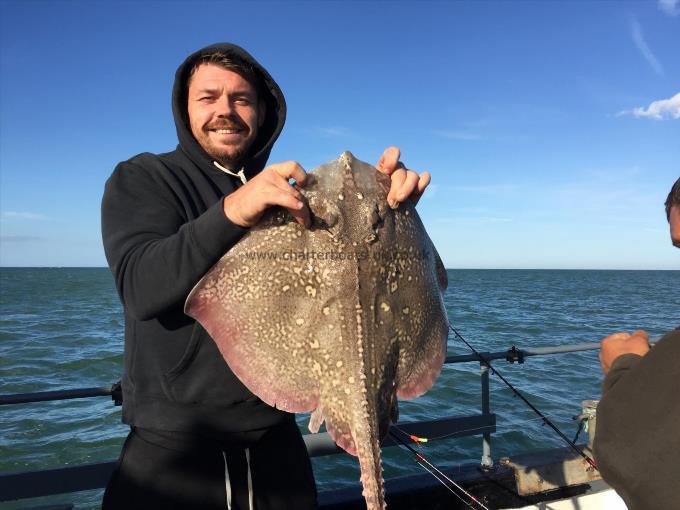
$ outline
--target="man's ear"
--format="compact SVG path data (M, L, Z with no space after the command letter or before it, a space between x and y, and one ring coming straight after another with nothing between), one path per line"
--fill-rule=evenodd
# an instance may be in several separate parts
M258 101L258 128L261 128L264 123L265 118L266 114L266 104L264 100L260 99Z

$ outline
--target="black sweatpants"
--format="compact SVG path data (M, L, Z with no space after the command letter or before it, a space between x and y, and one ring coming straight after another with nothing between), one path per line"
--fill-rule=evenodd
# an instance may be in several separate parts
M268 431L248 448L229 446L210 441L194 441L183 435L133 428L125 442L116 468L104 494L102 510L228 510L313 510L317 508L316 489L310 461L301 435L294 421L290 420Z

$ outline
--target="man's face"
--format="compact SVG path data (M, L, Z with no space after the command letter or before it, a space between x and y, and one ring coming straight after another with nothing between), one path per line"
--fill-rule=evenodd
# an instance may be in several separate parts
M258 103L257 91L247 80L237 73L212 64L202 64L195 71L191 78L188 93L188 113L191 130L193 135L206 152L223 165L233 168L241 161L254 141L258 131L264 120L264 103Z
M680 248L680 206L675 206L671 207L670 212L670 219L669 217L670 229L671 241L675 247Z

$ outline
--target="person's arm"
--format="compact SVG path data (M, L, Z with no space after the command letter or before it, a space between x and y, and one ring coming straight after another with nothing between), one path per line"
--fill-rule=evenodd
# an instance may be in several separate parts
M180 202L162 180L154 178L150 172L130 162L119 164L107 182L102 202L102 235L106 256L120 296L128 312L141 321L154 318L173 308L182 306L187 295L196 283L247 230L231 222L224 213L221 200L194 220L187 221Z

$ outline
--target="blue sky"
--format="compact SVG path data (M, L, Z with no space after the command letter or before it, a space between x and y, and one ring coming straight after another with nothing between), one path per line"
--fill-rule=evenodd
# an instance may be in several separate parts
M0 4L0 266L105 266L100 234L99 207L105 181L117 163L143 151L162 152L175 148L176 136L170 109L170 91L176 66L191 52L212 42L229 41L242 45L268 68L287 95L289 120L269 162L296 159L309 170L349 149L358 157L374 163L387 145L400 146L407 167L431 171L434 181L418 208L447 268L562 268L679 269L680 252L670 244L662 203L680 171L680 5L677 0L652 1L352 2L128 2L3 0Z

